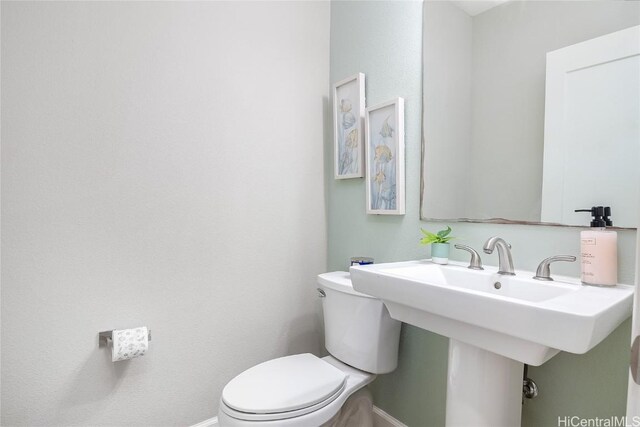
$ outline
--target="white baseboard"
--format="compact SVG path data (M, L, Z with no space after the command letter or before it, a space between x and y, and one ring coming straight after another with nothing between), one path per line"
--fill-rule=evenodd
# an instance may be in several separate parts
M373 405L374 421L374 427L407 427L407 426L390 415L381 409Z
M218 417L215 417L208 419L191 426L189 427L218 427Z
M407 426L391 416L381 409L373 405L374 421L374 427L407 427ZM192 427L218 427L218 417L214 417L191 426Z

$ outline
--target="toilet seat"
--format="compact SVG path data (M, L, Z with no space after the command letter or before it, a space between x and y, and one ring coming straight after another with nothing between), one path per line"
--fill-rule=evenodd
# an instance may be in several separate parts
M307 353L273 359L248 369L229 382L222 392L222 411L233 418L250 421L270 421L298 417L318 410L331 403L344 392L349 375L342 370L315 356Z
M344 373L346 377L346 383L344 389L322 402L302 410L275 414L248 414L228 408L221 396L218 415L218 419L220 427L299 427L320 426L326 423L339 412L345 401L375 379L376 375L356 369L330 356L325 356L321 360ZM301 415L302 412L308 412Z
M344 386L327 399L314 405L297 410L277 413L249 413L237 411L223 404L221 407L222 411L233 418L245 421L280 421L299 417L318 411L331 403L339 397L344 391Z

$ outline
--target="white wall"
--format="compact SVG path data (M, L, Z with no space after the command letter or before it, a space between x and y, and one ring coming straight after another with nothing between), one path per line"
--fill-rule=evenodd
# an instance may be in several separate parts
M260 361L289 353L320 350L318 305L315 299L315 275L326 268L326 237L323 174L323 125L329 77L329 4L325 2L130 2L2 2L2 425L188 425L216 415L222 385L239 372ZM154 331L149 353L141 359L112 364L106 350L97 348L98 331L147 325Z

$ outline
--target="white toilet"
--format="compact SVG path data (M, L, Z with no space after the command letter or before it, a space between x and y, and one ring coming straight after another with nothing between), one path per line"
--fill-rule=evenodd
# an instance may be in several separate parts
M362 407L358 408L353 402L363 398L369 401L368 392L364 387L375 379L376 374L392 372L396 367L401 322L391 319L386 308L379 299L354 291L348 272L333 272L319 275L318 280L323 309L325 329L325 346L331 356L320 358L310 354L300 354L270 360L248 369L231 380L223 389L218 416L219 427L308 427L339 425L348 412L357 419L370 418L371 414L363 414Z

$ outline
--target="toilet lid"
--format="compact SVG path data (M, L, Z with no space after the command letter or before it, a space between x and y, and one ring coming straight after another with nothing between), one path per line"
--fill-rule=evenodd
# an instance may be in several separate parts
M344 387L347 376L344 372L311 354L299 354L271 360L255 366L241 373L227 384L222 393L222 399L225 404L236 411L261 414L278 413L297 410L315 405L333 396Z

